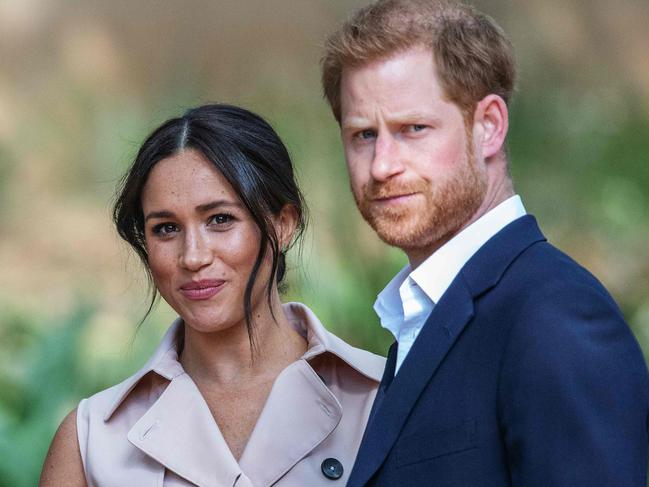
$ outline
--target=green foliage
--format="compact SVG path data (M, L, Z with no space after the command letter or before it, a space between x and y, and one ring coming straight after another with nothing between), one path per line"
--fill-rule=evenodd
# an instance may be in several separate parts
M0 324L3 362L5 366L0 377L0 460L0 485L13 486L36 485L44 456L62 413L73 409L75 399L84 393L88 385L84 383L83 368L78 359L80 337L91 311L83 307L59 322L54 320L45 328L38 327L25 316L10 313L3 316Z
M131 374L143 363L160 339L160 328L157 321L168 321L168 317L155 313L136 334L135 326L127 330L125 338L113 333L111 338L117 342L118 353L101 352L102 345L92 334L92 330L103 327L96 306L82 304L67 316L59 318L3 309L0 317L0 487L36 486L47 449L59 424L66 415L75 408L80 400L114 384Z

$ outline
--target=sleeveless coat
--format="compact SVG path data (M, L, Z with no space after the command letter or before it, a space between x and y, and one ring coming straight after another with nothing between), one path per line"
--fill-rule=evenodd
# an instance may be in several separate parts
M88 487L122 487L126 485L160 487L195 486L206 487L321 486L344 486L353 465L385 363L382 357L354 348L326 330L311 310L299 303L284 304L284 311L293 327L307 339L308 347L306 354L279 373L239 462L233 457L199 390L178 361L177 339L184 326L180 318L174 322L151 358L138 372L123 382L80 402L77 412L78 439Z

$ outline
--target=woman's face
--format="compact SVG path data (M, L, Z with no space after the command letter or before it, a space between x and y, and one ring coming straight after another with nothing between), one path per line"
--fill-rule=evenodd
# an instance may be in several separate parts
M145 222L145 237L149 264L155 284L161 295L189 326L201 332L221 331L244 321L243 295L260 246L260 231L235 191L219 171L199 151L184 150L157 163L150 172L142 194L142 206ZM270 259L266 258L259 272L252 297L253 312L266 301L260 297L270 272Z

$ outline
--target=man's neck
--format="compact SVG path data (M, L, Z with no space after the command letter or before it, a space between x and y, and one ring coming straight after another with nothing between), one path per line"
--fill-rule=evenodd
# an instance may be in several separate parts
M469 219L456 229L450 232L440 239L424 247L411 249L403 249L409 260L411 269L415 269L430 256L450 240L461 232L473 223L506 200L515 195L511 179L507 178L488 188L487 192L480 206L472 215Z

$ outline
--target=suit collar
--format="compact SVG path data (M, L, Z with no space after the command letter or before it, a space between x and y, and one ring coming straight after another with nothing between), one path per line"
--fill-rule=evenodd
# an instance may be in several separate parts
M536 220L532 215L527 215L514 221L488 241L478 250L461 271L464 280L472 296L476 297L496 285L500 280L509 266L522 252L535 243L546 240L540 229Z
M493 237L509 224L526 215L526 211L519 195L514 195L499 204L462 230L432 254L411 273L411 277L433 302L437 303L448 288L455 277L471 258L481 248Z
M377 297L374 308L382 323L394 321L403 322L405 313L402 307L403 294L402 287L406 281L414 282L433 303L437 303L455 277L475 253L491 238L509 224L527 214L519 195L514 195L499 204L462 230L428 257L414 271L408 264L390 281Z
M363 486L380 467L400 434L408 416L422 392L457 339L474 315L474 299L496 285L512 262L527 248L537 242L544 239L533 216L524 216L508 225L488 241L466 264L436 305L406 358L399 372L384 392L381 401L372 412L372 418L364 438L348 483L349 487Z

